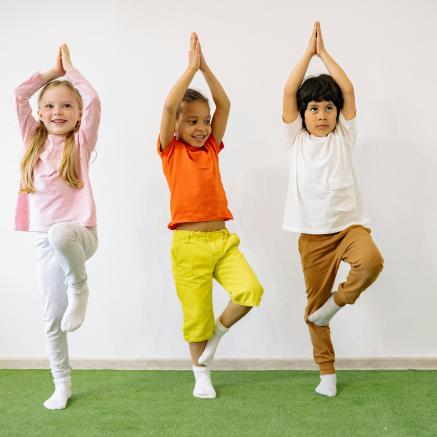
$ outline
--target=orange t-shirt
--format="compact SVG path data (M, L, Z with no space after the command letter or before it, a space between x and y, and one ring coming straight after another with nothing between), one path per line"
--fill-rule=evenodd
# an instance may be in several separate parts
M222 183L219 169L218 154L223 148L223 142L218 147L212 134L211 134L204 145L200 148L188 145L173 137L165 151L161 151L160 140L158 136L158 152L162 160L163 169L170 191L171 221L167 227L174 230L178 224L192 222L201 222L219 220L229 220L234 218L228 208L227 198Z

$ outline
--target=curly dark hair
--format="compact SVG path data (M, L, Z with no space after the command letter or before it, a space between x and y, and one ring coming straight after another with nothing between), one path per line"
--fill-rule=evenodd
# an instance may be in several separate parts
M196 90L189 88L185 91L181 104L178 109L176 115L178 118L180 111L181 107L184 102L189 103L197 101L200 101L206 103L209 107L209 102L208 100L203 94Z

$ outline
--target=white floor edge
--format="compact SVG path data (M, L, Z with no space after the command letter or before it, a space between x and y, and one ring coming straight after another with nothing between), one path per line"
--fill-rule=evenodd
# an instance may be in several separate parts
M102 357L100 358L70 358L70 364L75 369L97 369L120 370L187 370L192 368L190 360L181 358L171 359L160 358L155 359L135 358L131 357L121 358ZM336 358L336 370L437 370L437 357L375 357L371 358ZM311 358L283 359L251 359L216 359L213 365L214 370L318 370L315 364ZM49 368L47 359L42 357L28 358L9 357L0 359L0 369L45 369Z

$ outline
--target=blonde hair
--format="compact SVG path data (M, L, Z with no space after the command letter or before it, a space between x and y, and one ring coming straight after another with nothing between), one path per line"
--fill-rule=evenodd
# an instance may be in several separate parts
M35 191L33 184L33 175L34 169L43 149L48 136L48 132L42 121L40 120L35 130L31 136L28 142L26 151L20 163L21 181L21 191L31 193ZM83 184L78 175L76 166L77 158L75 139L75 133L79 130L80 122L78 122L74 129L65 135L65 139L62 158L58 170L58 175L64 179L67 184L74 188L82 188ZM69 81L63 80L55 80L46 84L42 89L38 97L38 106L39 108L44 93L49 89L59 86L65 86L72 92L77 100L81 112L83 108L83 100L78 90Z

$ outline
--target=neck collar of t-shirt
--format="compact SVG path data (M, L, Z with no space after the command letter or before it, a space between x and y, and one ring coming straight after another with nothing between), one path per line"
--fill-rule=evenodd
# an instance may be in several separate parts
M205 147L206 141L205 144L201 147L197 147L190 145L186 143L181 140L176 140L178 141L186 147L189 151L195 152L204 151L208 149Z
M64 135L57 135L49 134L47 137L47 142L48 140L47 146L57 149L64 147L65 137Z
M328 138L330 136L330 132L328 135L324 136L321 137L310 134L309 135L309 139L311 142L318 143L325 142Z

